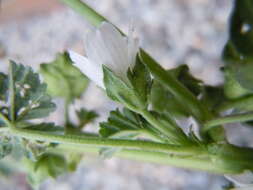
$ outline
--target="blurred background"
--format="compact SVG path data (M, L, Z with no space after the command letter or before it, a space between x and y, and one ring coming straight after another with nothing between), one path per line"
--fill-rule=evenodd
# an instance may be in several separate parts
M227 22L233 1L221 0L115 0L86 0L86 2L127 33L129 24L133 22L142 46L146 49L166 68L171 68L183 63L189 64L192 73L210 85L220 84L223 80L219 68L222 64L220 55L227 38ZM5 70L8 65L8 60L11 59L37 69L40 63L51 62L55 57L56 53L67 49L71 49L82 53L85 35L92 26L80 16L56 0L2 0L0 8L0 70ZM131 189L136 190L218 190L228 182L222 176L212 175L202 172L185 170L171 167L131 161L114 158L106 160L87 156L82 162L75 173L67 174L55 180L48 180L41 186L41 190L127 190ZM100 120L104 120L110 110L117 105L108 100L104 94L91 83L88 91L74 107L82 105L89 109L93 109L99 112L101 116ZM30 190L25 181L25 175L20 172L9 178L0 177L0 190ZM59 112L51 115L50 119L58 124L62 122ZM57 103L60 111L62 108L61 99Z

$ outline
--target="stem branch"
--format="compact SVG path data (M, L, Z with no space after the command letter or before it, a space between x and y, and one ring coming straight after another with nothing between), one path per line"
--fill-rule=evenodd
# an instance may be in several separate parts
M103 17L103 16L99 14L89 6L85 3L79 0L59 0L61 1L83 16L93 25L97 27L102 23L100 22L106 21L107 19Z
M242 122L253 120L253 112L249 113L239 114L231 115L219 118L216 118L205 123L203 129L205 131L209 130L215 127L219 127L219 125L225 124L229 123Z

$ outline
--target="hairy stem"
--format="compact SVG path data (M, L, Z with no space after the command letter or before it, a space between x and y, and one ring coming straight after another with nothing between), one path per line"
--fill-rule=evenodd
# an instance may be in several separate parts
M99 14L89 6L85 3L79 0L59 0L61 1L70 7L83 16L93 25L97 27L98 26L102 23L100 22L106 21L106 18Z
M89 145L90 146L107 147L130 148L147 150L160 151L172 153L188 154L192 154L201 153L203 150L198 147L185 147L166 144L140 140L134 140L112 139L107 139L96 137L86 137L75 135L61 135L49 134L45 132L25 129L11 128L10 131L14 136L24 137L24 138L43 141L47 141L57 143L67 144L79 146Z
M9 102L10 106L9 115L11 121L13 122L15 119L15 89L13 75L13 69L12 64L14 63L10 62L9 67L9 76L8 80L9 82L8 86L9 92Z
M211 160L207 159L203 159L191 157L177 156L172 154L168 154L163 152L157 152L141 150L123 149L122 150L114 153L114 156L122 158L134 160L138 161L142 161L160 164L168 165L177 167L182 168L198 170L207 171L213 173L223 174L226 173L234 173L233 171L219 167L215 164L212 163ZM99 154L99 150L101 150L97 147L87 147L75 146L62 144L57 147L52 150L52 151L56 151L58 150L62 152L65 152L69 150L70 152L89 153Z

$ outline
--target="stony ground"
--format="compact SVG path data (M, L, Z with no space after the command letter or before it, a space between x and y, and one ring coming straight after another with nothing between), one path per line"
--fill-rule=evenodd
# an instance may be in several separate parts
M186 63L191 67L191 72L209 84L221 84L222 78L219 69L221 65L220 54L226 39L227 22L232 3L226 0L148 0L144 1L140 0L89 0L90 5L94 7L126 32L130 22L134 22L138 35L141 39L142 46L146 49L167 68L174 67L179 64ZM37 68L39 63L47 62L53 59L56 53L65 49L71 49L81 52L83 51L83 40L86 33L91 27L85 20L70 10L63 8L56 3L45 5L41 0L41 6L33 5L39 10L44 6L43 13L37 15L33 7L27 8L22 1L28 4L30 0L19 0L23 6L26 14L11 12L3 9L0 21L0 59L1 69L5 69L9 58ZM165 166L122 160L115 158L104 161L93 158L89 158L83 162L75 173L63 176L55 181L47 181L42 185L41 190L125 190L131 189L136 190L218 190L225 181L223 177ZM82 104L89 108L97 110L105 116L114 105L95 87L91 85L89 91L76 105ZM24 175L17 175L12 179L0 181L1 190L13 190L19 185L19 189L27 189L26 185L18 179L23 179ZM51 118L60 124L61 121L55 113ZM14 6L3 0L5 6Z

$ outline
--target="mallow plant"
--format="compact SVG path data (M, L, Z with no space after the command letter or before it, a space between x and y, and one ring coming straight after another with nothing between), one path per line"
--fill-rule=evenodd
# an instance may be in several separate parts
M82 154L94 154L103 158L118 157L173 166L178 167L215 173L224 176L232 182L223 189L248 190L253 188L253 151L252 147L233 145L228 139L223 125L240 123L251 128L253 117L253 29L253 2L249 0L235 0L229 23L229 37L222 53L224 65L221 69L224 75L224 84L217 86L206 85L203 81L192 76L187 65L180 65L176 68L168 70L164 69L155 59L140 46L138 38L134 36L132 27L126 35L109 21L79 0L60 0L82 15L96 27L88 33L84 43L85 53L79 54L71 50L58 54L55 60L50 63L42 63L38 72L27 66L10 61L8 73L0 72L0 157L4 158L0 163L1 171L8 174L14 167L6 167L11 159L11 166L22 165L21 169L27 172L27 179L33 188L38 188L40 183L49 178L55 178L67 172L73 172L82 158ZM74 112L78 122L73 122L69 114L69 107L85 93L89 80L95 84L104 91L108 98L123 106L111 111L107 120L99 123L99 133L86 132L85 127L99 116L95 111L82 108ZM54 111L56 107L53 98L62 98L65 104L63 116L65 121L63 126L58 126L44 118ZM188 118L190 122L188 126L181 126L180 120Z

